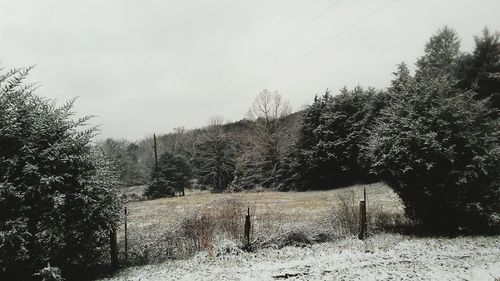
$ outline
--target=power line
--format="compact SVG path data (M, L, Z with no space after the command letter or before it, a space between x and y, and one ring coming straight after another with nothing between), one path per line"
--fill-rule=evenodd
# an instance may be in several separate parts
M229 98L227 101L228 102L244 94L250 90L272 78L278 74L284 71L323 47L331 42L335 39L353 29L368 19L381 11L393 3L398 0L392 0L376 9L359 20L340 31L335 34L315 47L309 50L300 56L296 58L287 64L270 73L267 77L260 81L255 84L251 87L246 90L239 93Z
M343 0L337 0L332 4L311 20L301 27L296 31L284 39L280 41L271 48L263 55L251 64L244 69L240 74L234 76L230 79L223 84L227 85L233 82L238 78L249 72L251 69L262 62L269 56L286 43L287 43L305 30L310 26L321 18L325 15Z
M301 33L318 20L325 15L332 9L339 4L342 0L337 0L339 1L336 1L326 9L310 21L304 25L299 29L283 40L270 49L270 50L254 63L249 67L250 69L261 62L275 51L280 47Z

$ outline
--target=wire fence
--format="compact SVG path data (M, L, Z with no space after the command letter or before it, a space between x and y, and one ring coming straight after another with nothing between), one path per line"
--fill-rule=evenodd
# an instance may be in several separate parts
M359 234L363 240L367 235L367 224L376 222L381 216L372 214L367 215L367 210L359 207L358 199L346 198L331 215L319 220L305 221L301 226L294 222L290 222L286 216L281 216L271 212L262 212L257 214L255 208L243 207L242 202L234 201L231 205L213 209L202 209L187 214L174 223L168 225L151 223L146 224L130 223L130 210L124 209L125 219L117 234L118 249L120 264L125 265L138 265L156 263L171 259L181 259L188 258L201 251L205 251L209 255L216 255L218 245L224 241L232 241L239 249L250 251L260 248L269 247L280 247L288 245L306 244L328 241L338 237Z

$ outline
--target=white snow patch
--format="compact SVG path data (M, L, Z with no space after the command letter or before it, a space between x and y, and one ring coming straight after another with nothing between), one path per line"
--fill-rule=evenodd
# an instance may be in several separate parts
M235 244L229 242L218 247L213 258L206 253L201 253L188 260L178 260L152 265L124 269L111 278L102 279L108 281L143 280L296 280L494 280L493 276L500 277L500 236L490 237L428 238L415 238L393 234L381 234L362 241L352 237L336 241L303 247L287 247L280 249L264 249L254 253L241 252Z

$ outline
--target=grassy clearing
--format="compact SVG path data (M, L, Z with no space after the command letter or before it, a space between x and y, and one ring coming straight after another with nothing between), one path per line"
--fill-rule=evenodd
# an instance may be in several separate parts
M213 194L207 191L187 190L186 196L146 201L132 202L128 204L129 214L129 225L139 227L146 227L150 225L165 225L178 223L188 210L193 210L226 200L237 199L241 200L244 206L251 207L252 214L257 218L270 215L267 219L284 219L291 223L300 223L316 219L321 219L331 214L332 209L338 207L340 196L353 191L356 201L363 197L363 186L367 189L368 206L383 206L394 212L402 212L402 205L396 194L384 184L378 183L366 185L357 185L349 187L325 191L293 192L250 192L219 194Z
M257 246L276 244L274 238L293 232L289 239L307 239L320 236L327 240L333 237L352 234L357 225L357 205L363 194L363 188L366 187L368 202L368 212L373 215L371 221L383 220L387 223L388 218L401 217L403 210L399 198L385 184L377 183L368 185L359 185L327 191L293 192L251 192L220 194L213 194L207 191L189 190L184 197L167 198L149 201L132 202L128 204L129 253L133 264L157 262L170 258L185 258L200 250L212 251L213 247L217 247L218 243L225 240L241 241L243 234L243 220L248 206L250 209L253 223L252 240ZM122 243L124 237L119 237Z

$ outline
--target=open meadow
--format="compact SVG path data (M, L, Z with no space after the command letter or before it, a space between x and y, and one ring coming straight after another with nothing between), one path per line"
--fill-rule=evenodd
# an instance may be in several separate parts
M127 216L129 260L132 264L138 264L162 261L169 258L186 258L201 250L211 251L217 244L226 240L242 242L244 231L244 219L249 207L252 222L251 235L252 247L258 248L284 244L322 242L330 240L336 237L356 234L358 227L358 202L363 196L363 188L366 188L368 207L368 218L378 227L382 224L393 224L397 219L401 220L403 212L401 203L397 196L384 184L377 183L368 185L361 185L325 191L295 192L247 192L214 194L207 191L188 190L185 196L127 203L128 217ZM124 243L124 230L120 229L119 236L120 246Z
M204 191L192 190L187 192L186 196L148 201L132 202L128 204L129 248L129 258L133 264L150 263L149 265L130 267L105 280L113 281L132 280L368 280L495 280L493 276L500 277L500 240L498 236L488 237L443 238L406 236L392 232L388 227L404 222L402 205L397 196L385 184L358 185L327 191L293 192L254 192L214 194ZM367 191L370 235L366 241L357 240L357 205L363 194L363 187ZM251 253L242 249L243 219L249 206L253 224ZM123 234L119 243L123 246Z
M279 192L275 191L255 192L225 193L220 194L197 190L187 190L186 195L182 197L173 197L147 201L128 202L129 224L131 228L141 229L166 227L178 224L188 215L194 212L213 211L231 207L231 210L221 210L224 211L232 211L238 214L243 218L248 207L255 222L270 223L278 227L282 225L303 225L330 219L335 209L339 208L341 202L357 205L359 200L363 198L363 188L366 188L368 208L372 207L375 212L382 209L386 212L403 214L402 205L397 195L388 187L381 183L365 185L358 185L332 190L300 192Z

